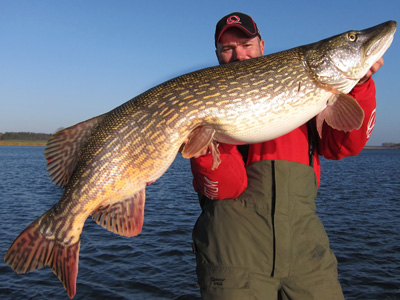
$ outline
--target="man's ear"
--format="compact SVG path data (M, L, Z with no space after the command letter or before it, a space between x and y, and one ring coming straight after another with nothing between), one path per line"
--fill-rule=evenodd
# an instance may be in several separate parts
M261 54L264 55L264 50L265 44L264 40L260 40L260 44Z

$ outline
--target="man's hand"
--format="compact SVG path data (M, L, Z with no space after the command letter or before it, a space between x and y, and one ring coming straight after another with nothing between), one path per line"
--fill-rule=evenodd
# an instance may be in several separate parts
M380 58L376 63L375 62L365 76L361 78L357 84L359 85L364 83L375 73L383 66L384 62L383 58Z

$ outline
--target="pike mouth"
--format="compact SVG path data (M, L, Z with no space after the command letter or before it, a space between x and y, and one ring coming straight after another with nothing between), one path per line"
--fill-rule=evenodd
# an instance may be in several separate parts
M394 38L395 33L397 28L397 21L388 21L372 28L370 30L369 34L373 33L377 30L381 31L380 34L380 38L376 39L377 40L372 39L367 43L365 55L367 57L375 56L375 59L378 59L383 56L383 55L390 46Z
M382 53L382 54L388 49L392 42L394 37L392 34L387 40L386 37L383 37L374 42L369 48L366 53L366 56L370 56L376 54Z

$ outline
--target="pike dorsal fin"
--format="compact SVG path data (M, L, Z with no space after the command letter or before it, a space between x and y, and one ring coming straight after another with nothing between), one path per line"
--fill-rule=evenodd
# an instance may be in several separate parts
M145 193L145 187L132 197L104 206L101 206L93 212L92 218L100 225L106 229L122 236L130 237L138 235L142 229L144 217Z
M64 187L66 186L76 166L78 159L78 153L85 141L92 131L95 126L102 121L106 114L101 115L75 125L59 131L50 138L46 146L44 153L47 163L47 170L52 181L57 185Z
M354 98L346 94L342 93L333 94L328 101L327 106L321 113L317 115L316 120L317 128L320 138L322 137L322 129L324 121L331 127L335 129L343 131L348 132L355 129L359 129L363 123L364 117L364 111L358 103Z

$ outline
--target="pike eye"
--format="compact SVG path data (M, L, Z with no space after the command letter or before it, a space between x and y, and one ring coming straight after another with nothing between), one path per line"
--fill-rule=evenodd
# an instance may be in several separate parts
M348 36L349 41L353 42L357 40L357 35L354 33L349 33Z

